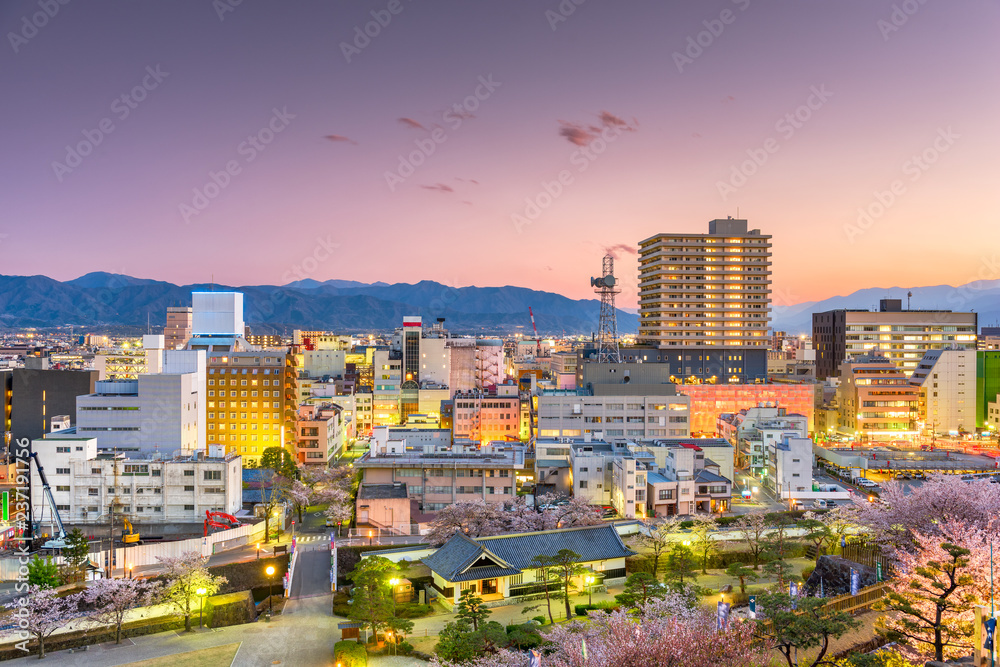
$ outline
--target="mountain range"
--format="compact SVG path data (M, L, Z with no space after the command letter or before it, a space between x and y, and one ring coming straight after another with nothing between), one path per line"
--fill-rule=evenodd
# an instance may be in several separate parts
M401 325L403 316L420 315L427 324L442 316L449 331L464 333L532 331L527 308L532 307L540 333L552 334L589 334L597 329L600 310L599 300L573 300L561 295L519 287L450 287L430 280L411 284L364 283L347 280L302 280L280 286L175 285L171 283L97 271L63 283L44 276L0 276L0 327L127 327L164 326L166 307L190 305L192 291L239 291L244 293L244 319L254 332L271 333L297 328L353 332L390 330ZM623 332L637 332L638 315L618 310L618 327Z
M428 280L412 284L365 283L348 280L300 280L286 285L232 286L202 284L184 285L95 271L64 283L44 276L0 276L0 327L128 327L163 326L167 306L189 305L191 291L242 291L245 295L245 319L255 332L269 333L296 328L353 332L390 330L400 325L404 315L420 315L428 323L442 316L449 330L462 333L532 331L527 308L532 307L541 334L589 334L596 331L601 306L598 300L573 300L558 294L519 287L452 287ZM984 280L958 286L867 288L848 295L772 308L772 328L794 334L811 332L811 313L841 308L877 309L880 298L908 299L912 309L977 311L981 327L1000 322L1000 280ZM618 328L621 333L635 333L638 326L638 315L618 309Z

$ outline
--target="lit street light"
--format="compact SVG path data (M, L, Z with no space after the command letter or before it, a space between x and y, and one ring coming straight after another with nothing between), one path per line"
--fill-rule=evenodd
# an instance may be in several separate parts
M592 606L592 585L595 580L595 576L589 575L585 579L588 589L588 606Z
M260 543L256 543L256 559L259 560L260 556L260 551L261 547Z
M273 616L273 576L275 572L274 566L268 565L265 571L269 578L269 610L268 617Z
M196 590L197 595L200 596L201 599L199 611L199 628L202 629L203 627L203 608L207 591L205 587L201 587Z

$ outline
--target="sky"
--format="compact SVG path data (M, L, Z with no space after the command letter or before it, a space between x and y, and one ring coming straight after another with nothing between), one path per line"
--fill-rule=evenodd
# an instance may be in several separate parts
M536 0L380 0L372 2L193 0L143 2L8 0L0 4L4 41L0 46L0 273L70 279L95 270L179 283L282 284L302 278L489 286L518 285L588 299L604 253L612 250L623 289L619 305L636 304L636 243L659 232L707 232L708 220L734 216L773 236L774 304L788 305L878 286L964 284L996 270L988 242L997 238L1000 91L995 74L1000 57L1000 4L995 0L684 1Z

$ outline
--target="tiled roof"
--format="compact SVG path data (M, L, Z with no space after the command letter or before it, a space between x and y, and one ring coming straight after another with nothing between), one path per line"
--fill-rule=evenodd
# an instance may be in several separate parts
M424 564L446 580L454 582L515 575L534 566L533 559L538 555L554 556L560 549L568 549L580 555L580 562L586 562L627 557L636 553L626 548L613 524L471 539L463 533L457 533L431 556L422 560ZM496 566L469 566L483 558L495 562Z
M707 483L712 482L722 482L731 483L731 480L706 470L700 470L696 477L696 482L703 482Z

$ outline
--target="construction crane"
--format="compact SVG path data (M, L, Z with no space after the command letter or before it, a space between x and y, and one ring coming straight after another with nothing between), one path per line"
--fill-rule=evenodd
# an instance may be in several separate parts
M540 357L542 356L541 351L540 338L537 331L537 328L535 324L535 320L533 314L532 309L529 305L529 314L531 321L535 338L536 338L536 358Z
M138 543L140 539L140 534L134 531L133 527L128 518L123 516L123 526L122 537L123 543L127 544Z
M42 548L49 549L61 549L66 546L66 539L67 535L60 515L42 466L39 461L37 452L31 452L30 457L34 461L41 481L43 486L43 492L58 527L58 535L55 539L50 540L43 544Z

